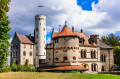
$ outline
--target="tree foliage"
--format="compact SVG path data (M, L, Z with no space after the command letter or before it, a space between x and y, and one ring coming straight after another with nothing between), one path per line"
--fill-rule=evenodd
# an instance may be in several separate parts
M8 33L10 30L10 26L9 28L10 21L8 19L7 13L9 10L8 4L9 5L11 0L0 0L0 68L3 68L7 63L7 58L9 55L9 47L11 46L8 40L10 39L10 34Z
M114 54L115 58L114 59L116 64L119 65L120 65L120 46L116 46L115 48L114 46Z
M26 59L25 64L25 66L28 66L29 65L29 61L30 60Z
M114 46L119 46L120 44L120 37L118 36L113 35L115 34L111 34L105 37L105 36L102 37L102 41L109 45Z

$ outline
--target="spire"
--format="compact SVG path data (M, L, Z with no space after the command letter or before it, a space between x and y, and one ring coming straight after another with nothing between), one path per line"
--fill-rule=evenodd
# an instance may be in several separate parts
M59 25L59 31L60 33L60 29L61 25Z
M83 29L81 28L80 32L81 30L81 33L83 33Z
M69 27L67 25L67 21L65 21L65 23L64 27Z
M74 31L74 27L72 25L72 31Z

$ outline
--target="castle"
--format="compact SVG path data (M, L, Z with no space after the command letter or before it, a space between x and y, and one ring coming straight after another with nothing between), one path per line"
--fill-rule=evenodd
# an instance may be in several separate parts
M65 24L61 31L62 32L55 32L53 29L52 33L51 42L52 43L46 44L46 16L44 15L36 15L35 18L35 23L34 36L28 35L18 34L16 31L12 41L13 46L11 48L11 61L13 61L17 64L19 63L22 65L24 65L27 59L29 60L29 64L30 64L36 67L40 71L44 70L51 71L67 71L76 70L90 73L95 72L110 71L112 68L114 64L113 51L113 47L110 46L106 44L99 39L99 35L90 35L90 37L88 37L85 33L84 34L82 28L80 32L75 32L73 27L72 30L68 27L66 23Z

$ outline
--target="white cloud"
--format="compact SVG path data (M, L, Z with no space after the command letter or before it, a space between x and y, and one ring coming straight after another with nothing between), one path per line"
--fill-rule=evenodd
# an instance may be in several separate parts
M49 44L51 42L51 38L49 37L47 37L46 43Z
M41 6L45 6L43 7L38 9L38 14L45 14L47 17L47 33L49 33L52 28L54 28L58 30L60 24L63 27L65 20L66 20L69 22L67 23L70 28L73 26L74 26L76 31L78 31L82 28L83 28L85 32L89 35L94 33L96 34L105 35L110 33L114 33L120 30L120 11L119 9L120 1L118 0L111 1L107 0L99 0L99 3L97 4L92 4L93 11L83 11L81 7L77 5L77 0L39 0L39 3L36 2L38 1L32 0L12 0L10 7L11 8L9 13L8 14L10 18L11 22L11 26L13 30L10 32L12 33L15 31L17 31L21 33L26 34L33 33L34 29L34 17L37 13L37 8L38 4Z
M117 33L115 32L120 31L120 8L119 10L120 1L118 0L111 0L113 1L105 0L99 0L99 3L95 4L93 2L92 6L93 10L97 12L102 12L100 13L104 12L108 13L107 14L105 18L106 19L101 20L101 22L97 24L96 29L98 29L102 30L103 35L105 33L106 34L113 33Z

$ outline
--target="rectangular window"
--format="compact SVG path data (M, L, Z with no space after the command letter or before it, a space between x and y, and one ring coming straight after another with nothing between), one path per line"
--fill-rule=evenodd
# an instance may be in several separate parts
M26 56L26 51L24 51L23 54L23 56Z
M38 31L38 28L36 28L36 31Z
M16 52L13 52L13 57L17 56L16 55Z
M17 50L16 52L16 57L17 55Z
M57 44L59 42L57 38Z
M38 50L38 47L36 47L36 50Z
M50 52L49 54L49 60L51 60L51 56L52 56Z
M38 38L38 35L36 35L36 38Z
M32 49L32 45L30 45L30 49Z
M24 43L24 48L26 48L26 45Z
M29 56L32 56L32 52L28 53L31 55Z
M58 39L55 39L55 43L58 43L59 42Z
M45 28L43 28L43 31L45 31Z

